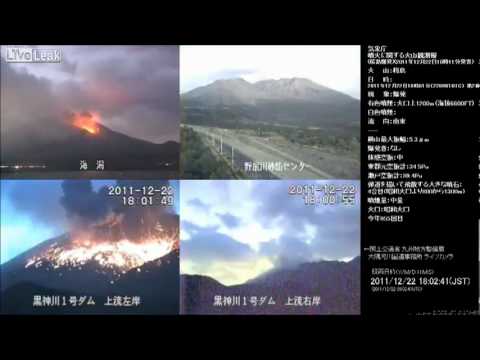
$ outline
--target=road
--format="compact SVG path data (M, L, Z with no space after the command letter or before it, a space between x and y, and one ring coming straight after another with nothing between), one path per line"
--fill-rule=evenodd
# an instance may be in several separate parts
M280 150L269 143L260 141L260 139L242 134L238 134L231 130L207 127L187 125L197 132L213 139L218 143L221 139L225 148L223 149L226 154L231 152L232 147L235 153L239 153L237 158L248 158L255 162L282 162L300 164L302 160L295 157ZM303 170L299 171L299 166L295 169L290 169L283 171L271 171L275 177L287 179L331 179L335 177L320 169L314 167L309 164L305 164ZM255 177L253 173L251 177ZM243 168L243 165L238 164Z

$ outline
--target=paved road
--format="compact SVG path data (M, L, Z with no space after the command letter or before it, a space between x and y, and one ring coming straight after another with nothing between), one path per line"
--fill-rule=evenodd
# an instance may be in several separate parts
M263 142L256 138L242 134L236 134L233 130L187 125L199 133L208 136L216 138L218 142L221 137L223 142L229 147L228 152L232 146L235 152L239 152L244 156L256 162L286 162L299 164L302 160L295 157L280 150L267 142ZM271 171L277 178L291 179L330 179L335 177L306 163L302 171L290 169L286 171Z

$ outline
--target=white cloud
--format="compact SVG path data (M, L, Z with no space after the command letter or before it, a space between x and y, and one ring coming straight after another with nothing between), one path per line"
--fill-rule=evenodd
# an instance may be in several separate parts
M210 276L225 284L237 284L259 275L271 267L323 259L347 259L359 254L359 206L348 207L341 204L320 206L305 206L302 197L288 194L288 185L310 185L315 184L319 187L327 183L336 185L340 188L345 181L336 180L322 181L296 181L242 180L214 181L182 180L181 185L181 273L197 274Z

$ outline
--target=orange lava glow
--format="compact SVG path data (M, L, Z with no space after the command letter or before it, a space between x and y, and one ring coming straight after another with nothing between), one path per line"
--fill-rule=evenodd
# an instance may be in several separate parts
M54 270L61 267L74 268L81 268L88 263L93 262L105 269L110 269L114 275L119 277L132 269L137 268L148 262L159 259L173 251L178 249L178 237L169 237L145 239L141 242L134 242L128 239L122 239L116 242L90 241L86 239L82 241L75 241L75 246L70 245L53 244L39 256L35 256L29 259L24 268L32 266L36 268L43 266L44 263L50 263Z
M66 268L71 269L76 268L81 270L85 266L94 264L106 274L107 272L117 278L131 270L140 268L146 263L157 260L178 249L179 245L179 237L178 228L167 230L159 223L134 240L127 238L123 233L118 238L113 236L114 228L123 222L123 216L108 216L104 222L70 233L70 240L66 242L56 242L44 250L40 254L29 258L24 268L48 266L53 270ZM98 232L97 227L101 228L103 235Z
M98 113L90 112L89 113L85 112L86 113L77 113L73 114L73 124L74 126L84 130L91 134L96 135L100 132L99 121L100 121L100 117Z

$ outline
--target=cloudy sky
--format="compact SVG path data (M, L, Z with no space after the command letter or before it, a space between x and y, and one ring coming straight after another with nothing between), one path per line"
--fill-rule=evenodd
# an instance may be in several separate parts
M272 181L268 180L214 181L182 181L180 205L181 217L181 272L187 274L198 274L210 276L226 285L240 284L268 270L323 259L335 259L348 260L360 254L360 211L358 194L354 206L337 205L317 206L306 206L300 196L288 195L289 184L312 185L333 184L337 185L352 184L359 188L359 181Z
M63 194L62 185L62 180L0 180L0 210L1 238L0 263L4 263L25 251L42 242L65 233L69 228L65 210L59 201ZM92 186L95 193L104 186L117 184L115 180L92 180ZM179 208L178 195L178 181L170 181L169 183L174 189L175 206L174 211L178 214ZM82 183L87 180L77 180Z
M62 63L6 63L6 46L1 47L2 132L9 130L11 137L17 129L23 130L37 126L46 133L54 122L62 121L66 113L87 111L99 113L103 124L112 129L128 135L157 143L161 143L170 140L179 141L179 52L177 46L39 46L39 48L60 49L62 53Z
M241 77L250 82L255 82L260 80L299 77L307 78L320 84L348 94L356 98L360 98L360 46L180 46L180 90L182 94L197 87L209 84L216 80Z

